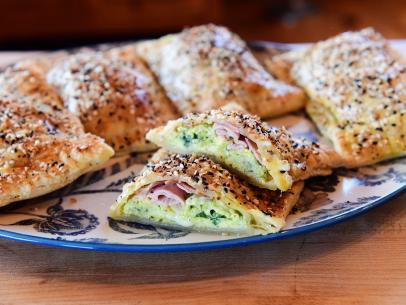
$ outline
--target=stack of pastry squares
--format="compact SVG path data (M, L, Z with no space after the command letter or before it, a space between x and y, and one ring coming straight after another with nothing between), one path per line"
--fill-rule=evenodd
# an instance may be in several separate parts
M341 159L335 151L316 143L294 138L285 128L278 129L270 126L255 116L238 112L230 112L222 110L213 110L203 113L193 113L176 120L169 121L165 126L154 129L147 133L147 139L158 146L162 147L138 177L124 187L123 192L111 210L111 217L169 227L193 230L243 234L264 234L277 232L283 227L286 218L297 201L303 187L303 180L316 175L329 175L332 168L342 165Z
M406 88L406 66L404 61L380 34L371 29L344 33L306 48L278 55L260 68L250 52L232 33L224 34L225 28L210 26L193 28L176 35L170 35L155 41L148 41L134 47L151 67L175 104L185 114L183 118L170 121L164 126L156 128L147 133L147 139L162 148L140 175L127 185L111 211L113 217L127 219L185 229L246 234L265 234L278 231L283 227L286 217L298 199L304 180L312 176L329 175L332 168L340 166L357 167L404 155L406 151ZM326 138L331 140L334 149L293 137L287 130L274 128L262 122L258 116L267 117L280 114L272 106L292 110L305 104L306 111ZM252 87L246 86L245 81L255 79L258 84L265 84L270 77L260 78L265 69L275 79L285 82L284 86L290 86L291 108L284 106L283 99L269 98L274 92L263 93L264 86L251 91ZM224 88L224 96L258 117L241 112L218 110L204 111L206 104L215 109L226 100L215 94L217 85ZM219 67L225 67L226 75L218 73ZM302 89L306 95L306 101L300 95ZM196 44L192 51L186 47ZM206 88L203 95L198 88ZM236 59L233 54L242 55Z
M256 56L242 39L224 27L210 24L186 29L179 33L152 40L96 51L83 50L74 54L62 53L43 59L24 61L9 67L0 73L0 206L39 196L63 187L84 173L98 168L113 156L159 149L138 177L124 186L123 192L111 208L110 215L114 218L178 229L243 234L264 234L278 232L284 226L286 218L298 200L305 180L311 177L328 175L338 166L357 167L404 155L406 151L406 64L382 36L371 29L345 33L302 49L265 58ZM301 109L305 110L334 148L294 137L288 130L271 126L261 120Z

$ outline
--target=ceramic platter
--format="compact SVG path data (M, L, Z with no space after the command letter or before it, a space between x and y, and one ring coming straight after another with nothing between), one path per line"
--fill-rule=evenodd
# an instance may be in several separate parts
M177 231L171 231L140 224L114 220L107 217L108 209L118 196L124 183L142 168L149 156L145 154L138 154L111 160L105 167L85 175L63 189L34 200L12 204L0 209L0 237L43 245L72 248L125 252L155 252L199 250L241 245L273 240L295 235L324 227L352 217L389 200L406 189L406 158L391 160L377 165L354 170L338 169L331 176L313 178L307 181L303 194L304 202L308 203L304 211L294 213L288 217L286 226L280 233L261 236L228 236ZM297 135L312 139L320 139L312 123L301 113L294 113L269 122L277 126L284 125ZM393 46L406 55L406 41L393 41ZM262 41L258 46L276 45ZM292 46L276 44L278 47L291 48Z

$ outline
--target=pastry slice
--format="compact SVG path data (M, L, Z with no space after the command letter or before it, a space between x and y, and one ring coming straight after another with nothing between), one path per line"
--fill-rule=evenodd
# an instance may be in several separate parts
M242 234L264 234L278 232L285 223L285 219L298 199L303 186L302 182L295 183L290 191L283 193L277 191L261 190L251 187L205 156L200 156L172 154L156 163L149 163L142 173L131 182L125 185L122 193L110 210L110 216L115 219L138 222L177 229Z
M111 147L105 144L101 138L93 135L84 133L83 128L78 119L67 111L55 108L50 105L25 101L1 98L0 103L0 207L15 201L36 197L63 187L77 178L84 173L94 169L109 159L114 153Z
M341 159L333 150L302 139L296 139L284 128L279 129L271 127L267 124L260 121L258 117L240 113L217 110L198 114L189 114L180 119L168 122L166 126L151 130L147 135L148 140L170 151L178 153L192 153L200 155L207 155L234 173L246 179L254 185L272 190L278 189L284 191L290 189L294 181L303 180L311 176L320 175L327 175L331 173L331 168L341 166Z
M46 81L46 74L41 63L34 61L24 61L8 67L0 74L0 96L8 96L17 99L21 102L44 103L50 105L59 109L63 109L64 105L56 90Z
M210 24L189 28L178 34L166 36L160 39L140 43L136 48L137 53L144 59L157 76L159 81L166 91L169 97L175 104L181 112L185 114L194 111L201 112L212 109L217 109L231 102L238 103L249 112L264 117L276 116L300 109L304 104L304 95L301 89L288 85L273 78L260 64L250 51L244 41L226 28Z
M371 164L406 154L406 66L405 62L381 35L369 28L358 32L347 32L315 44L306 50L300 59L294 62L292 69L292 76L297 83L304 88L310 99L307 105L307 111L322 133L332 141L335 148L346 161L347 165L354 167Z
M175 109L155 80L152 74L138 57L134 57L130 60L99 52L86 52L71 56L50 70L48 74L48 81L57 87L68 109L79 117L84 126L86 131L97 135L105 139L107 143L113 147L118 155L134 151L147 151L156 148L150 143L145 140L145 133L150 129L164 124L167 120L177 117Z

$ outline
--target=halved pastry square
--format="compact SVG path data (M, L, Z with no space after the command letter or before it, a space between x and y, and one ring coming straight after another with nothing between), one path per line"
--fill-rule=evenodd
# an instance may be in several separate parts
M47 104L37 103L30 100L23 101L1 98L0 103L0 207L15 201L36 197L51 192L64 186L71 182L87 171L91 171L108 160L114 153L111 147L105 144L104 140L94 135L84 133L83 128L79 120L65 109L59 109Z
M299 197L303 186L303 182L298 182L293 185L292 189L286 192L264 190L250 186L205 156L171 154L165 158L154 163L149 163L140 175L124 186L122 193L109 211L112 218L177 229L224 233L245 234L265 234L277 232L284 226L286 218Z
M374 163L390 158L406 155L406 62L389 44L382 36L370 28L357 32L347 32L321 42L317 43L306 49L299 60L294 61L292 69L292 76L297 83L304 88L310 99L307 105L307 111L322 133L332 141L335 148L346 161L346 165L355 167Z
M159 81L166 91L169 97L183 114L195 111L200 112L212 109L217 109L231 102L238 103L249 112L264 117L276 116L296 110L304 107L304 94L302 89L284 83L273 78L256 59L242 39L224 27L209 24L185 29L181 33L165 36L159 39L139 43L135 50L145 60L156 75Z
M164 126L152 130L147 133L147 139L159 146L177 153L191 153L208 156L239 176L248 180L251 184L272 190L278 189L284 191L290 189L294 181L303 180L309 177L319 175L327 175L331 173L331 168L341 166L341 159L335 151L319 144L302 139L294 138L291 133L284 128L274 128L261 121L258 117L238 112L230 112L219 110L213 110L202 114L193 113L185 116L181 119L170 121Z
M174 107L168 99L150 71L138 57L124 58L109 53L95 52L83 52L69 57L50 70L48 74L48 81L58 88L67 108L73 113L79 117L86 130L103 138L114 148L117 154L122 154L134 151L148 151L156 147L145 140L145 134L150 129L162 125L169 119L177 118L177 114Z

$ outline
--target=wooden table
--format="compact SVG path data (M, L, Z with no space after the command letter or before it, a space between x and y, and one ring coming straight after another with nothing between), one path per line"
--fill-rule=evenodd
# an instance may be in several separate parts
M187 304L250 304L263 305L296 304L300 305L333 304L391 304L406 304L406 193L400 197L361 216L325 229L287 239L243 247L206 251L171 253L109 253L49 248L3 240L0 241L0 305L23 304Z
M166 305L179 304L233 304L277 305L282 304L314 305L321 304L391 304L406 304L406 193L400 197L359 217L319 231L287 239L243 247L209 251L174 253L149 253L137 254L92 252L44 247L4 240L0 240L0 305L29 304L162 304ZM0 55L0 65L28 54L11 53Z
M260 0L242 1L220 0L173 0L169 1L157 0L83 0L79 1L63 0L17 0L1 0L0 5L0 47L9 49L11 45L25 47L32 45L51 47L115 39L131 39L177 31L184 27L212 22L213 23L227 25L247 40L267 40L285 42L310 42L326 38L346 30L360 29L364 27L373 26L387 38L404 38L406 31L406 6L404 0L366 1L343 0L337 1L313 0Z

